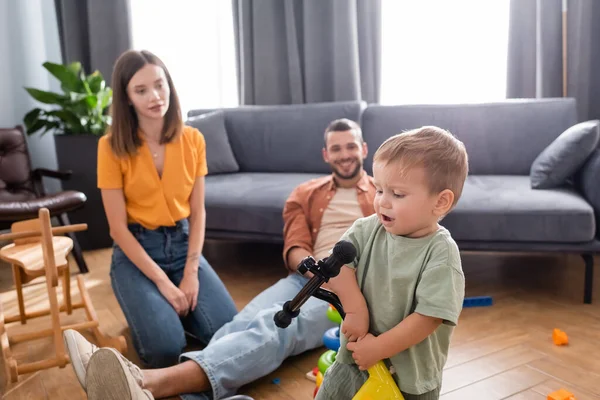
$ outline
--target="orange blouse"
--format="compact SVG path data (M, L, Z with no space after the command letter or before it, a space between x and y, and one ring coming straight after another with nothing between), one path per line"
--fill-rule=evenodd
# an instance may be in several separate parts
M135 156L124 158L118 158L113 154L107 135L100 138L98 146L97 185L99 189L123 189L129 223L138 223L150 230L163 226L174 226L178 220L186 218L190 215L190 197L196 178L207 175L206 148L204 136L195 128L184 126L183 133L165 145L165 151L163 173L160 178L149 148L145 140Z

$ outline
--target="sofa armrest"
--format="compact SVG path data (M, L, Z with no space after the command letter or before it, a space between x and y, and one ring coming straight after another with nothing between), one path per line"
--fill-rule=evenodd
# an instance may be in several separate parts
M600 174L600 148L597 148L589 157L579 171L576 178L576 186L586 200L592 205L596 219L596 224L597 236L600 237L600 185L598 181Z

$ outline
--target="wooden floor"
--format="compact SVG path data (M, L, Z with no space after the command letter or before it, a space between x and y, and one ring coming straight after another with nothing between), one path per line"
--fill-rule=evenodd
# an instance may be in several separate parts
M495 299L492 307L464 309L455 332L443 382L442 399L486 399L543 400L551 392L564 387L575 394L577 400L600 399L600 268L596 268L595 305L582 305L583 262L579 256L552 256L489 254L463 254L468 296L491 295ZM281 247L276 245L262 245L252 248L247 244L207 242L205 255L225 282L240 308L259 292L285 275L280 259ZM258 399L310 400L315 385L303 376L313 368L323 348L287 360L277 371L244 388L242 392ZM55 368L25 376L16 384L5 384L5 377L1 375L0 392L6 400L29 399L86 399L71 369L69 365L63 369ZM86 253L91 271L86 277L87 286L97 311L102 330L111 335L124 334L129 338L127 326L112 291L108 275L110 256L109 249ZM19 359L31 361L52 353L50 338L15 346L13 350ZM6 315L17 311L10 270L2 265L0 269L0 295ZM45 306L45 286L35 282L26 291L28 311ZM561 347L555 346L551 339L552 328L561 328L569 334L570 345ZM48 319L28 322L25 328L41 327ZM24 327L17 324L8 327L10 333L21 331ZM129 350L128 357L138 363L134 353Z

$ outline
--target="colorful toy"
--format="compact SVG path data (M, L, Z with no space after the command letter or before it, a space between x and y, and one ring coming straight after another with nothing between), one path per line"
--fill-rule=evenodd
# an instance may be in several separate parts
M340 342L339 327L335 327L337 328L332 328L326 331L324 335L323 336L323 342L324 346L330 350L336 351L336 353L340 346Z
M369 378L353 398L353 400L384 399L393 399L404 400L390 372L383 362L380 361L368 370L369 374ZM326 371L334 362L340 345L340 327L335 327L326 331L323 337L324 344L327 349L319 358L317 367L306 375L317 383L312 397L316 397ZM327 317L333 322L342 321L340 314L331 304L327 311Z
M339 320L333 311L328 310L329 319L335 318L341 322L345 315L342 304L336 294L320 287L332 277L337 276L342 266L351 262L356 257L356 250L350 241L339 241L334 247L331 256L317 262L311 257L305 258L298 267L297 271L302 274L309 271L314 275L293 299L285 303L282 310L274 316L275 325L281 328L286 328L290 324L292 319L298 316L300 307L312 296L328 302L338 311ZM351 400L405 400L384 361L380 361L368 369L369 377ZM337 350L329 349L319 357L318 371L315 375L316 387L313 395L316 395L322 383L325 372L334 361ZM327 342L333 346L333 340L329 341L335 331L330 333L326 332ZM336 335L339 339L339 326Z
M576 400L575 396L571 393L564 389L560 389L560 390L554 392L548 395L547 400Z
M306 374L307 378L317 383L313 395L315 397L323 378L323 375L326 371L334 362L340 345L340 336L339 327L340 326L328 329L323 336L323 344L328 350L321 355L316 366L313 370ZM330 304L326 314L329 320L335 323L339 324L342 322L342 318L336 309Z
M314 367L311 371L307 372L305 376L306 376L307 379L313 381L311 382L316 382L316 378L318 371L319 373L318 367Z
M559 346L568 344L568 338L567 334L563 331L557 328L555 328L552 335L553 341L555 345Z

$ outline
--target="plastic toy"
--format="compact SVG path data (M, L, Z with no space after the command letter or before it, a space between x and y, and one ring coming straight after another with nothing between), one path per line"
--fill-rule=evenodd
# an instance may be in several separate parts
M316 382L316 386L313 395L315 397L322 381L323 375L326 371L334 362L340 346L340 340L339 336L340 332L339 326L337 327L331 328L324 333L323 338L323 343L327 350L321 355L315 368L306 374L306 377L311 381ZM342 318L336 309L330 304L326 314L329 320L339 324L342 322Z
M490 306L493 304L492 297L488 296L478 296L474 297L466 297L463 301L463 308L474 307L479 307Z
M560 390L554 392L548 395L547 400L576 400L575 396L571 393L564 389L560 389Z
M568 338L567 334L563 331L557 328L556 327L553 331L552 338L555 345L559 346L568 344Z
M337 310L342 320L346 316L342 305L336 293L320 288L322 284L328 282L330 278L337 276L342 266L351 262L356 256L356 250L351 242L339 241L333 248L332 255L321 260L317 264L311 256L304 259L298 267L297 271L303 275L309 271L314 275L293 299L285 303L282 310L277 313L274 318L275 324L281 328L286 328L291 323L292 319L298 316L300 307L312 296L327 302ZM368 369L369 377L352 399L353 400L405 400L383 360ZM319 358L319 370L316 375L317 386L314 393L315 397L322 382L321 366L326 369L335 359L336 352L329 350Z
M306 378L314 382L316 382L316 378L318 371L319 373L318 367L314 367L313 369L306 374Z

